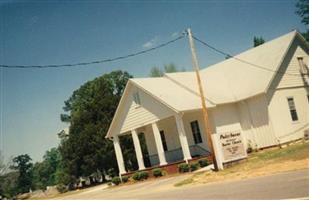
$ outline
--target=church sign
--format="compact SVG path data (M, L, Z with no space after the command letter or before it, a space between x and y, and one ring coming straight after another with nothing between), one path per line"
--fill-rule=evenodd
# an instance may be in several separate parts
M247 157L247 155L243 141L243 139L240 131L238 131L236 132L220 133L218 136L219 142L219 146L220 144L223 160L223 162L227 162L241 159Z

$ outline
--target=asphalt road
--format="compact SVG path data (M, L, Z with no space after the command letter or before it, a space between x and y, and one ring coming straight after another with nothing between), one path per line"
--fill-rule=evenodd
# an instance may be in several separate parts
M179 190L170 191L166 191L159 194L145 195L140 197L143 199L156 199L160 198L173 199L288 199L308 197L309 200L309 170L300 170L302 171L291 172L268 176L248 179L247 180L231 181L220 183L202 185L198 186L186 187Z
M189 176L176 177L147 182L107 189L103 190L96 189L60 198L58 199L138 199L178 199L176 200L185 199L263 199L296 199L308 197L304 199L309 199L309 169L267 176L234 181L229 181L198 185L185 186L181 187L173 187L173 184Z

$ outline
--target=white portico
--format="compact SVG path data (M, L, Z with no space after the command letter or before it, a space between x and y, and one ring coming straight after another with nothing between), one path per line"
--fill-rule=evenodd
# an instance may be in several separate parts
M197 142L196 145L193 136L187 136L182 116L176 115L163 119L124 133L131 135L133 142L135 152L138 165L138 170L142 170L146 168L144 161L146 158L143 157L139 136L140 133L144 135L148 152L148 158L151 166L164 166L168 164L183 160L186 161L191 160L193 156L208 156L209 154L206 145L207 143L206 138L199 133L199 136L196 136ZM117 160L119 171L121 175L127 173L123 156L120 144L119 139L122 135L117 135L112 138L114 144ZM204 139L199 140L199 137ZM186 127L189 129L191 127Z
M128 82L125 90L124 95L118 107L116 114L112 123L108 137L113 140L120 174L126 174L126 169L119 138L123 135L131 135L133 143L139 170L142 170L146 168L139 138L139 134L143 134L146 142L148 154L148 158L152 166L163 166L181 160L186 161L191 160L193 156L201 156L210 155L207 146L207 142L202 124L202 116L200 111L180 112L174 108L162 102L152 95L138 86L145 83L142 79L133 79ZM182 95L176 90L181 88L175 84L168 95L174 98L178 96L180 101L185 101ZM198 96L191 98L198 105ZM156 80L164 80L161 77ZM147 84L151 86L152 82Z

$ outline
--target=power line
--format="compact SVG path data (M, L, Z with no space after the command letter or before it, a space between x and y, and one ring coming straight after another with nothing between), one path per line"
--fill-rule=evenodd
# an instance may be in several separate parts
M84 66L88 65L104 63L111 62L118 60L126 59L132 57L150 52L160 48L164 47L181 39L186 35L183 34L178 37L174 39L156 46L145 50L133 53L123 56L121 56L113 58L101 60L87 62L83 62L71 64L62 64L58 65L54 64L50 65L8 65L0 64L0 67L3 68L24 68L22 69L29 68L56 68L67 67Z
M194 36L193 37L194 39L202 44L215 51L229 58L232 58L241 62L257 68L272 72L272 73L285 74L292 76L302 76L299 74L293 74L278 70L273 70L268 68L264 66L258 65L242 59L236 57L231 55L230 54L223 51L201 40Z
M101 60L87 62L83 62L70 64L63 64L55 65L57 64L47 65L8 65L0 64L0 68L21 68L25 69L30 68L54 68L69 67L84 66L103 63L111 62L119 60L125 59L143 54L147 53L166 46L179 40L183 38L187 34L185 33L174 39L156 46L149 49L133 53L123 56ZM285 72L278 70L273 70L266 67L249 62L245 60L243 60L221 50L205 42L198 38L193 35L193 39L197 41L211 49L229 58L232 58L239 61L252 66L258 68L275 73L288 74L286 75L295 76L302 76L298 74L293 74Z

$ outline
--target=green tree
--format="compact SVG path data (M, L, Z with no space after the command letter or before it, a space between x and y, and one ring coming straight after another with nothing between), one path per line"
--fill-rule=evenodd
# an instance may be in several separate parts
M224 57L226 58L224 59L229 59L233 57L229 55L228 55Z
M0 176L0 195L2 195L4 197L11 198L17 195L18 191L17 185L18 181L19 173L16 171L10 171Z
M165 73L169 73L178 72L178 70L175 64L171 63L170 64L166 64L164 65L164 69Z
M158 67L153 67L151 68L149 76L152 77L161 77L165 74L163 73L171 73L181 71L185 71L185 69L179 70L176 66L175 64L171 63L169 64L165 64L164 66L164 70L162 70Z
M47 168L44 166L44 162L36 162L33 166L32 186L32 188L39 189L45 189L46 184L47 180L46 176L47 177L48 176L45 169Z
M254 43L254 47L256 47L264 43L265 43L265 41L262 37L258 37L254 36L253 43Z
M305 32L303 32L301 33L304 38L305 38L308 43L309 41L309 29Z
M19 173L15 171L9 171L10 163L11 163L11 159L6 163L4 160L4 156L2 155L2 151L0 151L0 194L3 197L11 198L17 194L17 190L16 186L17 184L17 180Z
M301 22L306 25L308 25L309 23L309 0L298 0L298 2L296 4L296 9L297 7L296 14L298 14L301 18ZM302 33L303 37L305 38L308 43L309 41L309 29L307 29L307 31Z
M162 77L164 74L162 70L160 68L156 67L152 67L150 71L150 72L149 76L152 77Z
M60 164L61 160L61 156L60 152L58 148L53 148L48 151L47 150L45 154L43 157L44 161L42 162L46 163L46 171L48 172L49 176L48 175L48 180L47 184L50 185L54 185L55 183L55 173Z
M3 158L2 153L0 150L0 175L2 175L3 174L5 170L4 157Z
M57 169L55 173L55 180L57 185L63 185L65 186L70 184L70 183L74 182L75 179L74 178L71 174L70 176L70 170L61 163Z
M28 192L31 187L32 181L32 172L33 164L31 163L31 159L32 160L28 154L23 154L13 158L13 164L11 167L11 169L16 170L20 173L19 174L17 181L17 190L19 193L23 193Z
M105 175L109 168L117 168L117 167L113 145L111 141L104 138L106 134L114 114L127 82L132 76L126 72L120 71L115 71L97 78L82 85L78 90L74 91L72 95L65 103L64 110L67 113L61 115L62 121L70 123L69 137L61 142L60 150L63 161L62 165L64 170L63 172L57 172L58 174L65 173L69 174L65 179L65 181L72 181L81 176L88 176L98 171Z
M296 13L302 18L301 22L306 25L308 25L309 23L309 0L298 0L298 2L296 4L297 9Z
M131 135L124 135L120 137L119 136L120 143L123 148L122 149L123 156L124 158L125 166L128 171L133 171L138 170L138 165L137 160L133 143L133 139Z
M4 157L1 150L0 153L0 176L6 174L8 170L9 166L9 164L6 164L4 160Z
M32 182L33 188L38 189L46 189L46 186L56 185L56 172L59 167L60 167L61 157L60 153L58 149L59 148L52 148L51 150L47 151L43 157L43 161L35 163L33 167L33 180Z

